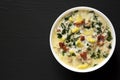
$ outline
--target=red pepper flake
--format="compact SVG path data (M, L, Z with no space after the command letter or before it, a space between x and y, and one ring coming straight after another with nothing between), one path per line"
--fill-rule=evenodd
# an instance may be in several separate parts
M87 59L87 52L84 52L79 55L85 60Z

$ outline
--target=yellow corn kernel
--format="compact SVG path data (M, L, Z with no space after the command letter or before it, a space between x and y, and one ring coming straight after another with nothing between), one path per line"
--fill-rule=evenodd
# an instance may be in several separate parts
M76 42L76 45L79 47L83 47L84 46L82 42L78 39Z
M64 42L66 38L66 36L62 36L61 41Z
M81 23L83 19L82 18L79 14L76 18L75 23Z
M72 17L70 17L69 20L71 22L73 22L74 21Z
M81 29L77 27L73 27L75 28L71 29L72 33L75 33L79 31Z
M82 33L85 35L92 35L93 34L93 30L86 30Z
M93 43L97 42L96 41L96 39L91 37L92 36L88 36L87 38L88 42Z
M89 65L86 63L82 64L77 67L80 69L84 69L88 68Z
M71 48L69 51L70 54L73 54L74 52L73 48L72 50Z

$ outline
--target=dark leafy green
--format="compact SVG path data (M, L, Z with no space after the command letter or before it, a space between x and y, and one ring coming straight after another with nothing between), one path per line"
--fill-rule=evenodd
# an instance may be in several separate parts
M110 31L108 31L107 34L107 38L106 39L107 41L111 41L112 40L112 36Z
M63 29L62 32L62 34L66 34L66 29Z
M94 52L93 52L91 56L91 58L95 58L96 56Z
M63 29L67 27L63 24L65 23L61 23L61 26Z
M57 35L58 38L62 38L62 36L59 32Z
M97 32L98 34L102 32L101 28L99 27L97 27Z
M89 47L86 49L89 51L91 51L91 48Z
M74 13L77 13L78 11L79 10L75 10Z
M110 50L112 47L110 43L108 47Z
M108 54L104 54L103 57L106 58L107 58Z
M66 17L63 19L67 21L71 16L72 15L70 15Z

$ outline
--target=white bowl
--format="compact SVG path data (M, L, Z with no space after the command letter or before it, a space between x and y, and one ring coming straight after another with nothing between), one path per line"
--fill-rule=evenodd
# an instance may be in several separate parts
M59 16L54 23L51 29L50 34L50 47L55 58L61 65L70 70L76 72L81 72L82 73L94 71L98 69L107 63L108 61L111 57L114 51L116 43L116 38L115 31L111 22L103 13L93 8L89 7L75 7L73 8L72 8L66 11ZM95 11L95 12L106 20L110 26L113 39L112 42L112 48L109 55L108 56L108 57L96 66L91 68L85 69L83 70L74 68L66 64L62 61L59 59L58 54L57 56L53 48L51 40L53 39L51 39L52 37L52 33L54 29L57 24L61 19L62 18L69 13L73 11L75 11L76 10L90 10Z

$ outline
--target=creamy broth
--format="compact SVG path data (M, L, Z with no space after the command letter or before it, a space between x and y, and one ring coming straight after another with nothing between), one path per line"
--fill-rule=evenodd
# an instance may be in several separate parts
M66 64L72 67L79 69L85 69L99 65L103 60L107 58L109 54L112 47L112 36L110 27L106 21L106 20L93 11L83 10L77 10L68 14L61 19L54 29L52 33L52 39L51 37L52 42L52 46L56 54L59 58L62 61Z

